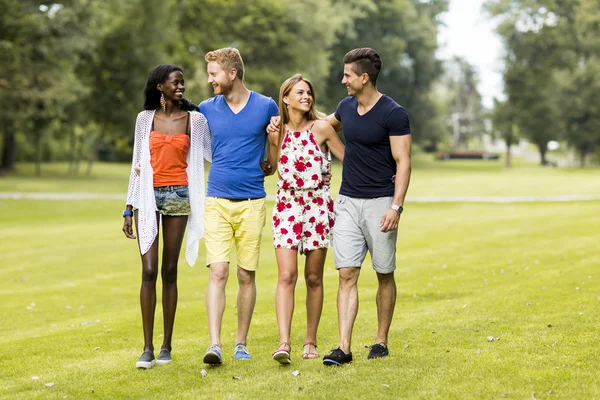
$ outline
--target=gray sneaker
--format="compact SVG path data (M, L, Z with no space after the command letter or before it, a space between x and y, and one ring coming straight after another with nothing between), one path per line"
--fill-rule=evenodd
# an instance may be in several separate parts
M169 350L164 349L162 350L161 350L158 357L156 361L156 364L163 365L172 362L172 358Z
M203 361L204 363L214 365L223 363L222 362L222 352L220 346L216 344L209 346L204 355Z
M153 353L146 351L141 356L136 363L136 368L144 369L148 369L152 368L155 364L155 358L153 354Z

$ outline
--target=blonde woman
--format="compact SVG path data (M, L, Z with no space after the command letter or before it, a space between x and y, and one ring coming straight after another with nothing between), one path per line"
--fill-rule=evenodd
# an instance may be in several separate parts
M304 272L307 290L306 302L307 318L307 328L303 352L303 359L317 358L317 331L323 304L323 270L333 224L333 203L328 186L323 184L323 176L330 173L330 151L341 161L344 156L344 146L330 124L320 119L315 107L315 95L313 85L299 73L284 81L280 89L279 106L281 117L280 129L276 140L270 140L269 157L270 164L276 164L279 175L277 196L273 213L273 232L275 252L278 265L278 281L276 293L276 309L280 340L279 348L273 353L273 358L281 364L291 364L291 325L294 308L294 292L298 274L298 253L307 255Z

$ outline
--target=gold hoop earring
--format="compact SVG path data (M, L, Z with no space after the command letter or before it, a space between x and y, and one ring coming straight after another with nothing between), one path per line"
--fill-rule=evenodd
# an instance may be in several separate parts
M164 97L164 95L165 94L161 93L160 103L163 110L163 112L167 113L166 112L166 101Z

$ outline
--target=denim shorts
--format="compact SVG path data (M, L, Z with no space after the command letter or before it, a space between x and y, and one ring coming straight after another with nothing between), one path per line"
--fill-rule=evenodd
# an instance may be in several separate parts
M163 215L170 216L179 216L190 215L191 211L189 199L189 190L187 186L165 186L161 187L155 187L154 192L157 210Z

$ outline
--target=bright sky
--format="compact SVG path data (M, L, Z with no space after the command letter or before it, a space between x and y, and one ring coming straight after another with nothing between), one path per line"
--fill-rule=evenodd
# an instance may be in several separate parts
M479 90L483 97L484 106L491 108L493 104L493 97L503 98L502 61L503 47L499 37L494 30L495 26L493 22L489 20L482 9L483 0L449 0L449 11L441 16L445 26L440 27L439 37L440 49L437 54L443 59L448 59L455 55L462 56L478 70Z

